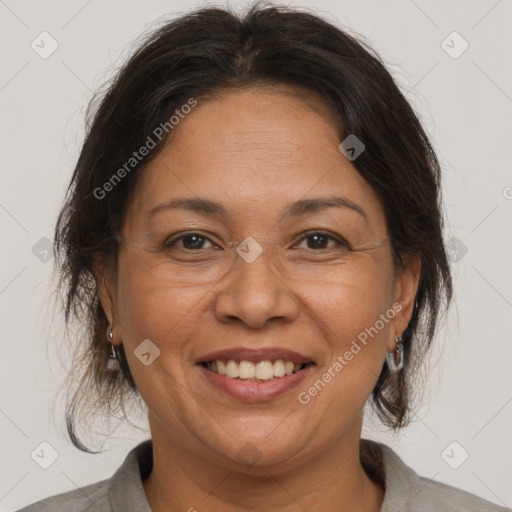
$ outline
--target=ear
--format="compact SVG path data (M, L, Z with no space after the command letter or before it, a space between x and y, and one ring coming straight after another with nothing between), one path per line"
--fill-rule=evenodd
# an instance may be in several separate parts
M98 290L100 301L103 309L111 326L116 324L116 312L115 287L114 274L108 263L95 257L93 264L93 272ZM113 334L114 336L112 343L117 346L119 344L116 340L116 333L114 328Z
M393 351L396 347L394 336L400 337L407 327L412 316L419 283L421 268L420 254L408 254L404 259L404 264L395 279L393 304L400 304L400 310L395 306L394 308L397 312L393 320L390 335L388 342L388 350Z

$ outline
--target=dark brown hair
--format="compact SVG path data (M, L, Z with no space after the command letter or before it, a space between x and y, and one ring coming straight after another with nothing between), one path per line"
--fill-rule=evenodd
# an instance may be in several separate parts
M311 91L321 98L339 121L340 141L352 133L363 142L366 149L352 164L379 195L384 208L392 248L394 269L399 271L408 253L420 254L421 274L412 317L403 337L405 356L404 369L396 375L384 364L371 398L377 412L385 424L397 429L409 422L411 381L417 362L423 359L433 339L443 300L449 305L452 295L452 280L444 244L439 162L418 118L379 57L367 42L306 11L279 6L254 4L243 16L218 7L201 9L166 23L148 36L109 84L99 101L91 102L88 113L87 134L55 230L55 251L68 329L73 320L80 326L70 384L66 414L68 431L74 445L85 451L90 451L79 438L76 428L95 415L107 418L124 415L126 398L139 398L122 346L118 351L122 371L112 376L106 370L109 344L106 340L107 319L100 302L93 262L97 258L108 263L115 274L118 249L116 237L128 202L146 163L156 156L167 139L163 136L145 158L105 193L98 192L147 140L181 106L189 101L238 87L286 85Z

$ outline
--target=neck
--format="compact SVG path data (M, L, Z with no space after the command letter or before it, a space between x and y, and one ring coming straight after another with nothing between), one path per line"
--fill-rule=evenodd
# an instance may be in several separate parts
M273 508L285 512L323 512L327 511L376 512L380 510L384 495L384 489L368 477L361 464L359 456L359 445L360 427L355 432L337 439L323 450L299 461L295 457L286 462L273 465L238 468L228 462L223 464L216 453L209 459L206 454L192 451L185 443L171 439L152 424L153 454L153 470L143 484L151 509L155 512L162 512L170 510L202 510L232 512L265 510L271 503Z

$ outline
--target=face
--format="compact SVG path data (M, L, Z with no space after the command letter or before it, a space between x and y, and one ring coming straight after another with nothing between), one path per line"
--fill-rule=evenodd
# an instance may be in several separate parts
M394 276L385 217L378 196L339 149L340 132L321 101L308 93L289 89L246 89L231 91L199 103L175 128L166 146L146 168L127 211L123 227L116 282L105 283L104 306L114 325L114 344L123 343L134 379L148 408L152 437L171 439L180 449L215 463L233 467L243 465L244 449L261 465L293 465L327 449L344 438L359 436L362 410L382 368L386 351L394 349L394 335L400 336L407 325L417 285L418 267L413 266ZM276 360L266 349L288 350L303 357L309 365L295 375L277 378L269 383L247 382L235 388L232 379L209 370L197 362L212 352L245 348L250 356L262 350L260 359ZM212 211L183 207L152 209L173 199L202 198L223 208ZM245 240L241 247L258 258L245 260L233 247ZM303 201L343 198L334 206ZM288 211L298 200L309 207ZM183 233L193 237L176 240ZM296 358L288 353L283 360Z

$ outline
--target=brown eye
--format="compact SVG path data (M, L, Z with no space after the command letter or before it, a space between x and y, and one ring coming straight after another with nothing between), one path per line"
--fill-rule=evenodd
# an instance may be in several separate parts
M184 234L166 241L164 245L166 249L167 248L175 248L180 241L183 246L177 248L182 248L188 250L202 250L206 248L203 246L205 242L212 242L206 237L197 233L187 233L189 234Z
M329 249L338 246L342 246L347 247L347 244L342 240L329 234L320 232L315 232L310 234L309 234L301 239L298 244L299 244L306 240L307 242L307 249L311 249L315 250L320 249ZM335 241L334 245L328 246L330 240Z

